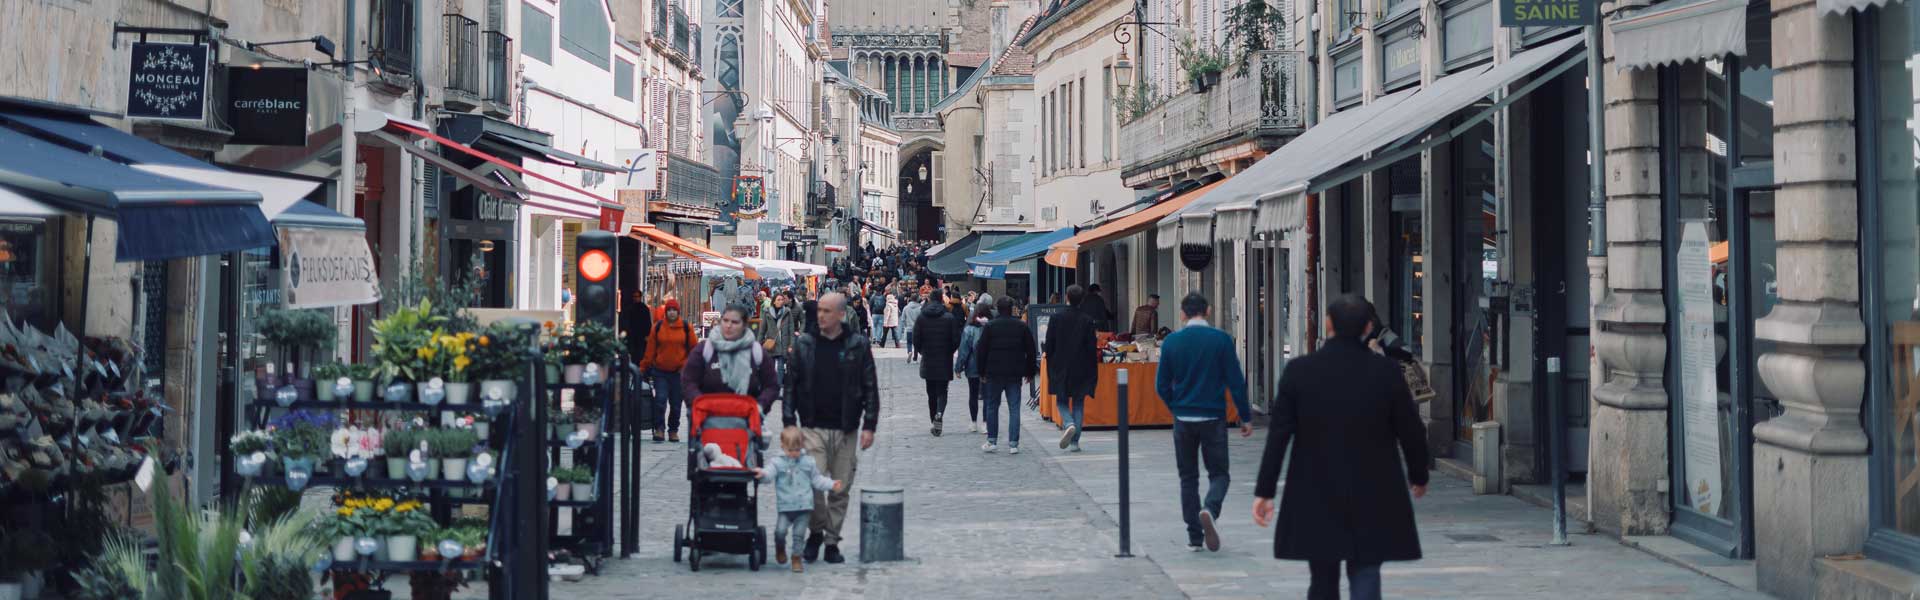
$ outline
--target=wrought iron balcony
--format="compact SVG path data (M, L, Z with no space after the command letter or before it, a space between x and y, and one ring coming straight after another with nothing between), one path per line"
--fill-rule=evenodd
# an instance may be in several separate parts
M1121 156L1126 171L1200 152L1205 146L1244 136L1252 137L1294 134L1305 125L1296 83L1302 54L1298 51L1276 50L1256 53L1246 75L1237 77L1231 69L1217 85L1205 92L1194 92L1183 88L1162 103L1123 123L1120 128Z
M371 38L369 48L380 61L385 73L396 75L412 75L415 71L412 43L417 27L414 18L414 8L416 0L373 0L370 21Z
M502 107L510 107L512 103L511 85L512 61L516 55L512 48L513 39L498 31L487 31L482 34L486 50L486 65L484 70L485 84L485 100Z
M692 52L692 31L689 18L685 11L677 7L673 11L673 35L672 42L673 48L684 56L696 58Z
M445 14L443 18L443 32L446 79L445 87L451 102L461 96L477 100L482 93L480 38L477 21L459 14Z

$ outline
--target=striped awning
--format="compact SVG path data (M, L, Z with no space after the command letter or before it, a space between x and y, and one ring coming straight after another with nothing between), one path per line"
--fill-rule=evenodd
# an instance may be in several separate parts
M1170 250L1179 246L1180 221L1176 219L1162 221L1157 227L1157 234L1156 247L1161 250Z
M1747 0L1701 0L1668 7L1663 5L1659 8L1609 22L1608 26L1612 33L1616 68L1637 69L1680 64L1725 56L1746 54L1746 22Z
M1252 239L1256 217L1254 202L1246 202L1220 208L1214 215L1213 241L1219 242L1234 241L1244 241Z

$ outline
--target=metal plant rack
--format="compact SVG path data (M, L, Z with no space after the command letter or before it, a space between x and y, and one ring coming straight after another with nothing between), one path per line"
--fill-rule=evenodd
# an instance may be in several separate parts
M594 473L593 488L596 495L591 499L547 500L547 515L551 549L568 551L585 564L588 574L597 575L606 558L612 557L614 550L614 488L616 459L627 435L615 436L613 425L622 421L615 416L622 403L613 401L614 377L593 384L544 384L537 395L544 400L542 409L560 409L566 391L571 391L574 407L590 406L601 410L596 435L576 448L569 448L564 436L545 435L549 470L560 465L562 457L570 455L573 467L588 466ZM572 511L571 527L568 534L561 534L559 516L563 508ZM547 410L542 410L536 415L538 431L547 432L551 427L546 418Z

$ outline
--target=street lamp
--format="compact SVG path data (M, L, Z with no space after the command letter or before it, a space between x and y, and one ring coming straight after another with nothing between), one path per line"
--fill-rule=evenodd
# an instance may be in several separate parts
M1134 66L1124 48L1121 53L1116 59L1112 67L1116 83L1123 98L1127 91L1131 86Z

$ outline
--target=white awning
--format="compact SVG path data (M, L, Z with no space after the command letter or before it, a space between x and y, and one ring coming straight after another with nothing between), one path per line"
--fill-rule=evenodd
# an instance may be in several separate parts
M1885 6L1890 3L1890 0L1816 0L1816 6L1822 14L1843 14L1850 11L1864 11L1870 7Z
M1215 241L1242 241L1249 240L1254 236L1255 206L1251 201L1230 206L1221 207L1215 214L1213 237Z
M19 193L5 186L0 186L0 217L52 217L67 214L63 211Z
M1178 247L1179 243L1180 222L1176 219L1168 219L1160 222L1157 227L1156 247L1161 250L1169 250Z
M1665 7L1610 21L1608 25L1613 34L1611 47L1615 54L1615 67L1623 69L1642 69L1714 58L1726 55L1746 55L1746 0L1702 0L1669 7ZM1876 0L1846 0L1870 3Z
M261 197L260 210L270 221L274 221L296 203L304 199L320 186L319 182L301 179L268 176L205 168L198 168L158 164L138 164L135 168L166 177L190 181L211 186L252 191L257 192Z
M1255 230L1260 233L1277 233L1297 231L1305 228L1305 186L1296 186L1291 188L1270 193L1261 197L1258 203L1258 216Z

